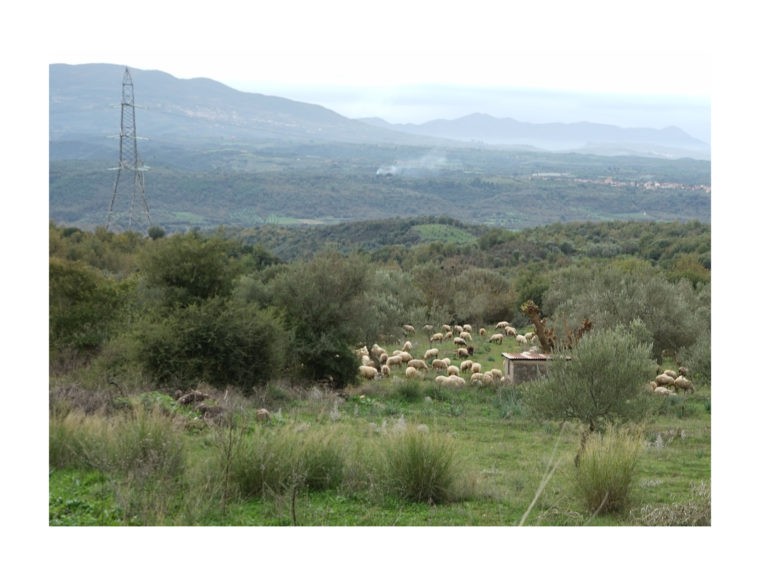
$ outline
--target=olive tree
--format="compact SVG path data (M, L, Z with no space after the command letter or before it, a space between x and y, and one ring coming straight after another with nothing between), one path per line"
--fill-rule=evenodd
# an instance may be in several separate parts
M546 378L531 382L525 389L523 398L526 405L536 417L566 420L576 420L587 425L592 432L605 423L642 418L647 406L644 386L655 372L654 362L651 358L651 346L641 342L638 335L634 334L625 326L613 329L594 329L578 341L572 350L559 350L555 353Z

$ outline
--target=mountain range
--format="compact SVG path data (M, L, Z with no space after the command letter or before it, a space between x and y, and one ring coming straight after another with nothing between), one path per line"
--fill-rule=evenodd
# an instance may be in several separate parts
M128 68L133 85L137 134L158 142L182 143L189 140L222 143L291 142L330 142L424 146L506 147L530 150L571 151L603 155L618 154L673 158L710 159L710 145L692 137L679 128L629 128L589 122L565 123L530 123L508 118L498 118L477 112L457 119L440 119L420 124L392 124L378 118L350 119L322 106L271 95L243 92L207 78L179 79L165 72ZM50 64L49 69L49 134L52 151L61 152L61 143L68 143L70 154L87 142L94 146L105 137L117 135L125 67L113 64Z

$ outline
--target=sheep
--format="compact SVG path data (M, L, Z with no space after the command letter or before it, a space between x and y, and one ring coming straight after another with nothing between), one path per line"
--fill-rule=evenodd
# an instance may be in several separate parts
M453 330L459 335L460 334L464 331L464 330L463 326L459 325L455 325Z
M502 344L505 335L501 333L495 333L489 337L489 342L494 343Z
M403 351L399 354L402 358L402 362L406 364L407 363L413 358L411 354L407 351Z
M471 371L474 373L478 373L482 371L482 367L480 363L473 362L471 366Z
M669 375L663 373L655 376L655 381L658 386L670 387L674 386L675 379Z
M381 372L382 376L390 376L390 367L387 365L385 364L381 366Z
M448 378L448 383L453 385L456 386L462 386L466 384L466 381L461 377L457 375L450 375Z
M362 355L361 360L361 365L364 366L373 366L373 363L369 355Z
M460 363L460 367L459 367L461 372L465 372L471 369L473 364L474 363L470 360L465 360Z
M441 342L445 339L443 333L438 332L440 333L434 333L429 339L431 343L436 342Z
M504 329L507 336L517 336L517 331L513 327L509 326Z
M427 371L429 368L427 364L424 360L420 359L412 359L408 361L407 366L414 368L418 370L423 370Z
M457 357L460 358L466 358L470 356L470 354L467 348L461 347L457 349Z
M666 387L661 386L657 386L653 391L654 394L664 396L670 396L675 395L675 392L674 392L670 390Z
M405 376L408 378L415 378L419 376L419 372L418 371L415 367L411 366L407 366L405 370Z
M517 334L515 338L518 343L526 345L528 344L528 342L527 338L523 335Z
M484 375L484 373L472 373L470 377L470 382L471 384L480 383L482 384Z
M671 369L668 369L663 371L663 374L665 374L673 378L674 379L676 379L679 375L677 372Z
M463 326L463 330L467 332L472 333L473 327L472 329L472 325L468 324L464 324Z
M449 376L452 375L459 375L460 371L459 367L455 365L451 365L447 367L447 373Z
M390 367L393 366L401 366L402 364L402 359L401 355L392 355L394 356L389 356L386 361L386 366Z
M480 328L478 332L480 337L485 337L487 333L486 329L484 328Z
M424 331L429 334L433 332L434 328L433 325L427 324L426 323L423 328Z
M377 377L378 372L376 368L372 366L364 365L359 366L359 374L363 379L371 380Z
M499 380L499 381L503 380L503 373L500 369L496 368L491 368L490 372L495 380Z
M439 354L439 349L437 348L432 348L425 351L423 358L427 360L431 358L437 358Z
M459 337L465 340L472 340L471 331L462 331L461 333L460 331Z
M451 331L449 331L444 334L444 340L449 340L453 338L453 332Z
M402 326L402 328L405 333L405 334L409 334L414 335L415 333L415 328L412 324L406 324Z
M444 359L435 359L431 362L432 366L435 370L443 370L445 371L449 365Z
M259 408L256 412L256 420L264 422L269 420L271 418L271 414L267 409L263 408Z
M402 350L405 351L411 351L411 350L413 347L412 343L410 341L406 341L403 345Z
M465 347L467 346L467 341L463 338L459 337L455 337L453 340L454 345Z
M684 392L689 392L694 393L694 387L692 382L682 375L680 375L674 379L674 386L676 390L684 390Z
M510 323L507 321L499 321L495 326L495 328L500 329L505 329L510 326Z
M387 354L387 351L376 343L371 347L370 351L373 356L379 357L383 354Z
M449 332L453 331L452 330L451 326L447 324L443 324L441 328L444 333Z
M680 366L678 370L678 373L682 376L686 377L688 374L688 368L684 366Z
M381 365L386 363L389 356L386 352L383 352L379 357L379 361Z

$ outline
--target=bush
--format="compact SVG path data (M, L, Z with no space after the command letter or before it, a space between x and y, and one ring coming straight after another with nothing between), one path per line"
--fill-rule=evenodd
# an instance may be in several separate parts
M611 428L605 434L593 433L588 436L577 461L576 486L589 512L596 513L607 513L624 511L628 505L634 476L643 444L641 432Z
M402 499L414 502L433 503L444 503L453 499L455 480L455 459L453 442L449 438L417 431L405 431L388 437L386 451L386 459L385 483L389 491Z

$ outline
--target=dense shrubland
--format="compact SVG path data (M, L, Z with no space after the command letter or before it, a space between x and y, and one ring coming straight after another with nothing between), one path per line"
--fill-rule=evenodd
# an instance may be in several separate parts
M451 219L392 219L385 234L381 222L320 232L300 258L284 258L281 246L295 246L303 231L272 228L142 235L50 226L50 469L84 471L95 487L109 486L109 499L85 522L95 524L324 523L319 503L323 491L336 497L326 508L356 508L351 524L512 524L529 516L538 524L578 524L574 511L585 506L582 522L591 522L600 514L630 515L615 523L709 523L709 502L685 489L709 477L710 305L710 227L700 224L605 223L556 225L519 232L464 226ZM491 328L505 320L525 332L532 327L521 306L528 300L539 305L547 325L561 335L590 319L592 330L566 351L575 358L532 389L477 385L454 389L436 384L432 373L415 378L394 377L360 382L358 348L378 343L398 349L409 338L419 353L431 344L423 326L462 323ZM642 393L661 365L687 365L698 394L659 398ZM673 475L680 480L678 505L667 509L664 488L655 501L643 500L630 470L641 465L650 477ZM544 460L552 445L561 445L551 470L562 487L577 486L581 503L542 501ZM516 345L489 343L490 331L475 335L473 360L487 368L501 366L500 352ZM500 460L509 458L515 471L495 485L481 479L485 471L503 468L479 447L495 441ZM52 478L51 522L66 524L72 503L52 498L69 480L63 473ZM663 438L700 465L674 474L662 454ZM444 506L465 501L483 509L483 516L447 519ZM443 505L437 512L404 520L398 502ZM661 419L645 431L617 427L654 418ZM373 250L363 244L369 229L385 240ZM183 394L203 389L204 403L185 404ZM624 440L598 438L608 428ZM627 509L631 502L649 505L638 513ZM254 417L256 407L267 407L263 422ZM248 511L252 498L267 510ZM414 240L411 231L423 230L427 240ZM316 499L317 510L297 504ZM577 423L577 432L559 425ZM516 426L494 429L493 422Z

